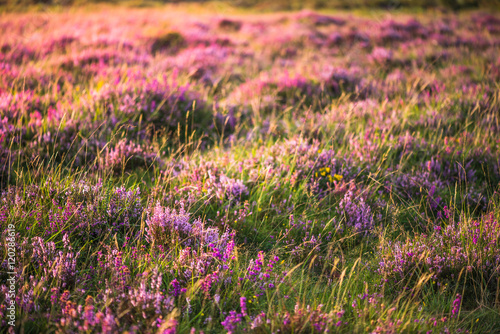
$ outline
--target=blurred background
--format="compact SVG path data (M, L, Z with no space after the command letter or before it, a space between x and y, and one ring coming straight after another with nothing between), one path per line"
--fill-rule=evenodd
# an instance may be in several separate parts
M59 6L84 5L91 3L106 3L123 4L131 6L153 6L166 3L223 3L231 6L257 9L267 11L281 11L298 10L307 8L314 9L333 9L376 8L388 9L407 8L415 9L424 8L440 8L444 10L452 10L475 9L479 8L499 10L500 4L500 0L275 0L271 1L267 0L224 0L218 1L188 0L127 0L123 1L119 0L74 0L0 0L0 4L5 8L2 9L22 10L28 6L33 7L51 5Z

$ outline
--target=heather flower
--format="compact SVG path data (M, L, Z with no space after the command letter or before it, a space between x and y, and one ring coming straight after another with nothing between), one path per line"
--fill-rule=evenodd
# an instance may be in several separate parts
M462 297L460 294L457 294L455 300L454 300L452 305L452 309L451 314L452 312L452 317L457 317L460 310L461 305Z
M147 237L150 242L166 242L173 243L186 241L184 240L189 237L194 225L197 224L201 224L200 220L193 223L189 221L189 215L182 206L179 211L172 209L163 207L158 203L151 209L146 220L147 232Z
M247 316L247 312L246 299L245 297L241 297L240 299L240 303L241 313L243 316Z
M221 321L221 323L227 331L230 334L235 332L239 323L241 323L242 319L242 315L238 313L235 311L230 311L230 313L222 323Z
M457 222L452 220L446 228L437 228L429 234L416 235L415 237L404 242L392 242L384 243L380 248L380 255L379 272L386 276L398 279L410 278L411 274L420 270L433 274L434 279L456 279L462 270L473 271L487 277L498 277L498 267L500 260L497 244L499 239L498 223L492 215L486 215L480 220L461 220Z
M352 227L358 232L364 232L364 234L368 233L372 229L374 225L374 218L370 206L367 204L362 196L355 198L352 191L348 191L340 202L339 205L339 211L342 215L345 220L345 225L348 227Z

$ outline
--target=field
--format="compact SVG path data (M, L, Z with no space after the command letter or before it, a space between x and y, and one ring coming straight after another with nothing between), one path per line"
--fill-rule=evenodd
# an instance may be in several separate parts
M40 333L500 333L500 15L494 12L391 9L303 11L259 13L251 9L235 9L225 5L171 4L144 8L111 5L3 13L0 17L0 332Z

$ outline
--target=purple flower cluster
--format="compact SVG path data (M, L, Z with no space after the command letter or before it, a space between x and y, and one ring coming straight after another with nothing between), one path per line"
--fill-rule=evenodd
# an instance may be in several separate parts
M281 272L274 267L279 260L278 255L266 260L265 256L263 252L260 251L256 259L251 259L244 276L239 278L239 283L254 293L254 298L264 295L269 290L274 290L283 280L286 275L286 272Z
M498 244L500 239L500 231L498 222L493 215L489 214L478 220L463 220L455 221L451 218L447 227L436 226L430 234L420 234L413 237L404 242L398 241L394 242L388 241L381 245L379 251L380 261L378 271L385 276L399 280L411 278L412 275L422 271L432 274L434 279L441 285L443 279L458 279L461 273L481 274L485 277L491 278L499 275L500 256ZM444 216L450 216L446 211Z
M163 244L169 243L174 244L177 242L181 242L188 238L192 235L193 225L200 225L201 221L197 220L191 224L189 220L189 212L188 214L182 206L178 212L174 209L166 208L157 203L156 206L151 209L146 220L147 232L148 241Z
M308 305L304 307L297 303L291 313L287 311L283 314L267 315L263 311L255 316L249 316L246 312L246 299L241 298L241 313L233 310L229 312L229 315L221 323L228 333L235 333L240 328L246 328L255 331L264 331L272 327L284 332L293 331L307 331L313 333L322 333L331 329L345 326L347 323L342 320L345 311L341 310L337 312L322 312L323 305L319 305L315 308ZM244 323L248 320L249 324Z
M459 294L457 294L455 300L454 300L452 305L452 309L451 314L452 312L452 317L457 317L459 313L461 305L462 300L462 296Z
M370 207L366 202L362 194L361 194L356 197L352 191L348 191L340 202L339 205L339 211L345 221L344 223L346 227L354 228L355 231L360 232L367 233L373 228L374 224L374 215Z

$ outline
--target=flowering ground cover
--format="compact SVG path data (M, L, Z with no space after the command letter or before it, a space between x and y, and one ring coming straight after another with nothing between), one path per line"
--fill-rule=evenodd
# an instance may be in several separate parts
M2 332L113 333L496 333L500 326L500 15L485 12L391 11L254 13L228 9L224 13L189 5L170 5L147 8L97 6L40 12L5 13L0 16L0 279L0 327Z

